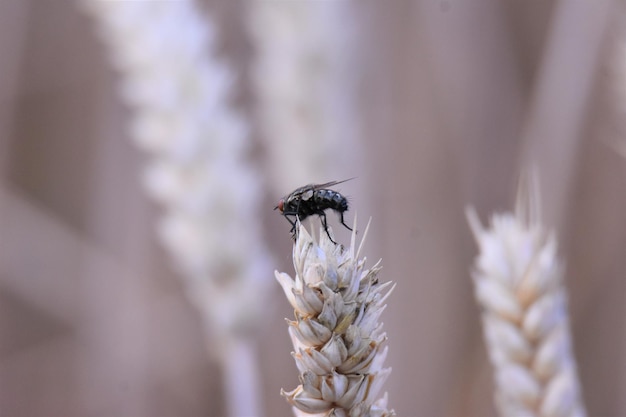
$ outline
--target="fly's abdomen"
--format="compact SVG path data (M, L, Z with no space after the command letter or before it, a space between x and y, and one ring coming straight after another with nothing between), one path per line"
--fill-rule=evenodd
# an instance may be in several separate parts
M348 203L346 198L339 193L332 190L326 189L316 190L313 196L314 201L320 210L331 209L339 212L343 212L348 210Z

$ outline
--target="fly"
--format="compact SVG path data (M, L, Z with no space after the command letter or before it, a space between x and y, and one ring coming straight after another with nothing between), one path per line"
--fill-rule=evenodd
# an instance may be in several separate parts
M344 214L348 209L348 200L340 193L329 188L333 186L354 179L350 178L342 181L333 181L321 184L308 184L293 191L289 194L280 199L274 210L278 209L281 213L290 223L292 227L290 231L295 240L296 234L296 223L295 219L303 220L312 215L318 215L321 220L322 224L327 235L332 242L336 244L329 233L325 211L331 209L339 214L341 224L351 231L353 230L344 221Z

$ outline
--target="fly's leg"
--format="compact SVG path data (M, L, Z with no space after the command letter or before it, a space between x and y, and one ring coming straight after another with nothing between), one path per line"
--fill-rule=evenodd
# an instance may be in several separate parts
M340 212L340 220L341 224L345 226L348 230L353 231L353 229L348 226L344 221L344 216L343 218L344 213L342 212Z
M328 237L335 245L337 244L330 235L328 228L326 216L324 212L321 212L319 215L320 218L325 231L326 232Z
M296 241L297 239L298 232L296 227L296 223L295 221L291 221L292 227L290 232L293 240ZM300 220L298 215L300 208L301 200L298 200L298 204L295 211L291 213L297 220Z
M291 230L293 231L295 229L296 223L296 222L292 220L288 217L286 216L296 216L295 214L289 213L285 213L284 216L288 221L291 224L292 228Z
M295 219L299 219L296 213L283 213L284 216L292 226L290 232L292 236L293 240L296 240L297 235L296 222L287 216L293 216L297 218Z

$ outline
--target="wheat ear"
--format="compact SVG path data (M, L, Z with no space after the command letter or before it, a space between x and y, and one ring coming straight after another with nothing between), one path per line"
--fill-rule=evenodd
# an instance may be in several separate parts
M473 273L476 299L482 308L483 328L490 359L494 368L496 391L496 405L502 416L581 417L586 415L582 402L575 361L572 351L562 266L557 257L557 244L553 233L547 233L540 221L538 189L536 182L527 186L521 184L515 213L493 214L489 227L483 228L474 209L467 208L468 220L480 250Z
M355 253L355 232L349 249L331 242L324 231L320 230L320 243L315 242L311 235L299 223L298 236L293 248L293 259L295 270L295 280L285 273L275 272L276 277L295 312L295 321L288 320L289 332L294 348L293 356L300 374L301 385L292 391L281 393L293 407L296 416L381 417L395 415L386 409L387 395L376 401L378 393L392 369L382 367L388 350L382 344L387 338L378 319L385 308L385 301L395 286L390 282L382 282L377 278L381 267L379 262L368 269L364 268L365 258L358 259L363 240Z

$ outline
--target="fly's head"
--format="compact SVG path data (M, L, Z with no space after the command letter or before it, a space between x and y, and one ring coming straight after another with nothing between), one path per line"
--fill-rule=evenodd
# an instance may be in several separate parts
M281 198L278 203L274 208L274 210L278 209L282 214L284 211L284 202L285 204L284 198Z

